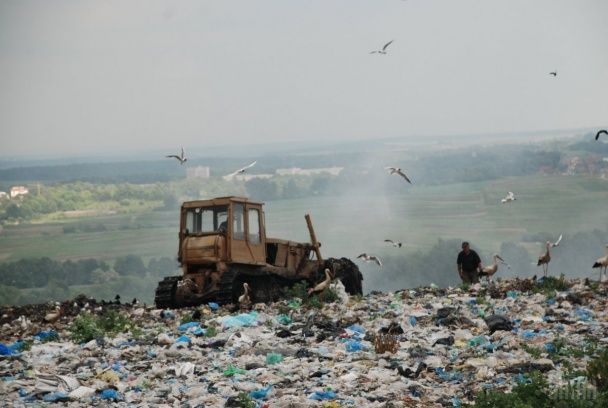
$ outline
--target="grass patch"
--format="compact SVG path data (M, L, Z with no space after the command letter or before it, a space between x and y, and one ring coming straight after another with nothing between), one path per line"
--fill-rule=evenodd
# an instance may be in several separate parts
M526 345L528 344L522 344L522 349L532 356L533 358L537 359L541 357L543 352L544 352L543 349L537 347L531 346Z
M244 392L240 392L238 395L237 399L237 403L239 407L240 408L255 408L256 404L254 400L248 394Z
M141 334L141 330L127 317L115 311L112 310L104 312L101 316L96 316L88 312L82 313L77 317L69 328L72 341L79 343L87 342L94 339L105 337L113 337L120 333L130 332L136 337Z
M608 400L607 395L603 393L598 393L588 387L575 385L570 385L558 388L551 388L545 378L538 372L534 372L522 382L514 387L511 393L506 393L502 391L485 391L478 394L475 399L475 408L598 408L605 407Z
M597 357L590 361L587 367L587 376L590 381L597 387L599 391L604 392L608 392L608 349L604 349Z
M290 298L298 298L302 300L302 305L308 306L314 308L322 308L324 303L332 303L338 300L339 298L336 292L330 288L325 289L320 295L315 294L311 296L308 295L308 281L300 281L285 290L285 294Z

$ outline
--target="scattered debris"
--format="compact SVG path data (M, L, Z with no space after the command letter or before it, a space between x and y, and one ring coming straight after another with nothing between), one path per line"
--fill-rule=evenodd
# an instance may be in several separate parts
M313 305L296 298L269 304L254 304L250 313L238 313L236 306L207 305L183 310L156 309L134 302L101 303L83 296L66 302L0 308L0 392L7 404L17 406L67 402L76 405L144 405L261 407L266 406L338 407L343 406L466 406L487 390L503 396L541 372L555 390L564 390L575 377L600 391L605 390L608 332L608 302L606 285L592 287L581 281L550 278L536 280L515 279L451 289L423 288L394 293L375 293L355 299Z

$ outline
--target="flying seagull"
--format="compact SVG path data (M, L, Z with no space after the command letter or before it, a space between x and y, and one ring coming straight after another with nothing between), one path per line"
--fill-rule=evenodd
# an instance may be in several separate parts
M599 138L601 134L606 134L608 137L608 131L603 129L599 131L598 131L595 137L596 142Z
M382 266L382 264L380 260L377 256L371 255L365 254L367 253L362 253L356 258L361 259L362 259L367 262L375 262L377 265Z
M402 242L396 242L390 239L385 239L384 242L390 243L393 247L400 248L402 247Z
M500 201L504 204L505 203L511 202L516 200L516 199L513 192L508 192L507 196Z
M187 160L187 158L185 156L183 146L181 149L181 156L175 155L167 155L166 158L173 158L177 159L180 163L180 165L183 165Z
M385 167L386 170L389 170L389 174L391 175L396 174L404 178L408 183L412 184L411 180L407 177L407 175L403 172L401 168L395 167Z
M560 243L562 239L562 235L561 233L557 241L556 242L551 244L552 247L556 247L559 246Z
M555 77L557 76L557 71L552 71L554 72L550 72L549 75L551 75Z
M387 51L388 46L395 40L391 40L383 46L381 50L376 50L369 53L372 54L376 54L374 53L383 54L387 54L386 49Z
M236 176L236 175L245 173L246 170L254 166L257 162L258 161L255 161L246 166L241 168L238 170L226 176L228 178L230 178Z

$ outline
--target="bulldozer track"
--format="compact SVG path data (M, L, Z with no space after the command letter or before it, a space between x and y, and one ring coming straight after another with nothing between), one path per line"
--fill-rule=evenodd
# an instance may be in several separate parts
M234 302L234 283L237 276L238 272L234 270L230 270L221 274L219 285L219 289L217 293L217 297L216 299L218 304L228 304Z
M175 289L177 285L177 282L183 278L180 276L173 276L171 277L167 277L160 281L157 287L155 294L155 304L157 308L175 308L180 306L175 304Z

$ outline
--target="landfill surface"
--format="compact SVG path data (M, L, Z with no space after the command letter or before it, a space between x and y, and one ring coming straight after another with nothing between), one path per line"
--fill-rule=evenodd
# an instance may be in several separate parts
M484 390L508 391L532 371L540 371L556 388L578 378L576 372L584 372L590 348L604 348L608 340L607 286L578 280L568 281L564 291L542 291L542 280L515 279L463 288L440 289L435 286L348 298L340 284L334 288L339 300L310 307L306 299L293 298L270 304L256 304L249 310L212 304L177 310L162 310L136 303L101 302L81 296L66 302L2 308L0 315L0 398L6 404L14 406L51 405L80 406L295 407L457 407L472 403L475 395ZM118 333L97 333L96 337L83 342L72 339L75 321L88 312L99 317L112 310L131 322Z

